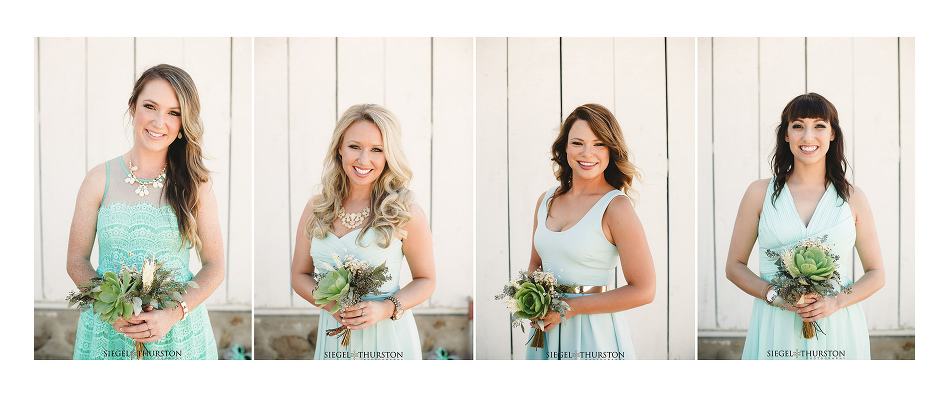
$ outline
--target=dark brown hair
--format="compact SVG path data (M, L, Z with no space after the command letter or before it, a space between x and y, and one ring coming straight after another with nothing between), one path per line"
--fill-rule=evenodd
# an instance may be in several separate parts
M596 104L587 104L578 107L566 118L562 125L558 136L551 147L555 176L560 183L560 187L556 190L547 203L548 210L552 204L554 198L566 193L571 187L572 179L572 169L569 165L566 152L569 131L577 120L585 120L597 138L602 141L609 150L610 160L604 174L605 179L612 187L621 191L634 200L636 193L631 185L634 179L641 179L641 174L639 170L633 163L632 157L626 145L622 132L614 115L604 106Z
M825 179L827 183L832 183L839 197L848 202L851 185L844 177L850 165L845 156L843 134L840 125L837 111L833 104L821 95L814 93L809 93L798 96L789 102L782 112L780 125L776 129L776 142L771 161L772 170L774 175L774 192L771 199L774 203L785 185L788 177L793 172L794 156L786 139L789 126L794 120L808 118L821 119L829 123L835 136L826 155L826 162Z

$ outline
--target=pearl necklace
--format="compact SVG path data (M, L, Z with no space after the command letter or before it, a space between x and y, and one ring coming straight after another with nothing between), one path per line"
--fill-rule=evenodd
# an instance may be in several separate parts
M163 182L166 178L166 165L162 170L158 176L154 179L149 181L141 179L134 175L134 172L138 170L138 167L133 165L130 158L128 165L130 170L125 182L131 185L135 185L137 183L139 185L134 192L141 197L148 195L149 191L146 185L151 184L154 188L159 189L163 187Z
M357 213L347 213L344 207L341 207L336 217L341 220L344 226L350 229L355 229L361 225L369 214L369 208L367 205L361 212Z

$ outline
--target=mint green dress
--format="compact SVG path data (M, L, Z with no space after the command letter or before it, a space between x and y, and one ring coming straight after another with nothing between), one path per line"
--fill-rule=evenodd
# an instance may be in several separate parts
M419 334L411 310L405 310L400 319L394 320L387 318L367 328L351 331L349 346L341 346L341 334L334 336L327 336L325 331L342 325L326 311L320 309L314 360L405 360L422 358ZM383 284L379 295L368 295L362 300L381 301L399 290L399 276L404 257L401 240L394 237L388 247L382 248L376 243L377 235L375 228L369 228L361 240L357 241L358 235L362 229L356 229L341 237L336 236L330 232L325 238L312 238L310 251L314 264L324 263L336 269L333 257L334 253L344 257L350 255L357 259L365 261L372 266L378 266L385 262L392 279Z
M802 320L798 314L768 305L762 300L755 298L743 353L743 359L869 359L869 341L867 324L861 304L850 305L816 322L825 335L818 332L816 338L806 339L802 336ZM774 189L773 178L769 184L759 222L758 239L761 277L769 282L777 272L776 262L765 254L768 249L779 253L785 247L792 247L808 237L816 238L827 235L833 253L840 256L839 267L843 269L848 267L847 255L853 248L856 236L854 219L849 204L838 196L835 188L831 184L822 196L808 225L804 225L796 210L789 188L784 186L774 205L771 200ZM853 283L844 275L841 280L844 287Z
M179 269L177 278L180 282L190 280L194 275L188 270L189 250L182 247L175 214L171 206L163 201L163 190L148 185L150 194L140 198L135 192L136 187L125 182L128 171L121 157L106 162L106 187L98 213L96 227L96 235L98 242L98 264L96 271L100 276L109 271L119 273L123 265L140 269L145 258L155 257L160 262L166 262L165 268ZM187 318L176 323L161 340L145 344L148 352L143 359L217 359L217 348L205 305L201 304L191 309ZM114 330L112 325L99 320L99 316L90 309L80 314L73 359L135 359L135 342Z
M559 232L550 231L546 226L547 212L547 202L557 188L553 187L545 195L537 213L537 226L534 236L534 245L542 261L544 270L553 272L559 283L589 286L607 286L614 277L618 259L618 248L608 241L603 233L601 224L605 210L614 198L629 199L620 190L607 192L584 216L578 223L566 230ZM631 360L635 358L631 335L621 312L597 314L577 314L545 333L545 349L527 347L526 359L536 359L568 360L575 359L622 359ZM567 294L566 297L575 297L581 294Z

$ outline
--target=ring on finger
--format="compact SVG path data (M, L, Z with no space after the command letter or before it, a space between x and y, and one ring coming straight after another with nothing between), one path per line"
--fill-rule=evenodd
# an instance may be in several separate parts
M364 314L365 312L363 307L360 314L360 316L364 316Z

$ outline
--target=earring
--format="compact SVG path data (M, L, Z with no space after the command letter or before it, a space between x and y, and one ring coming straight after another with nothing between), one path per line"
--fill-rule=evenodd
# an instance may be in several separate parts
M178 140L179 139L182 139L182 135L180 131L177 135Z

